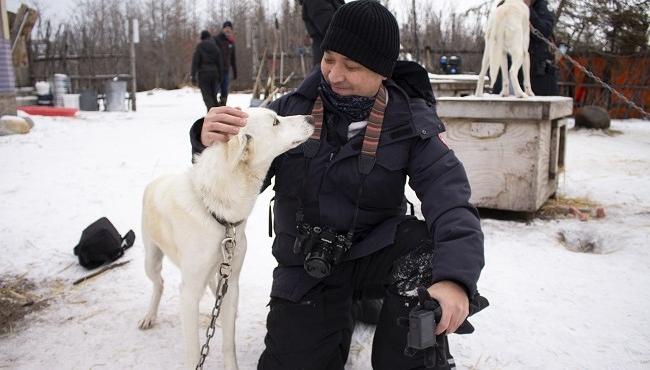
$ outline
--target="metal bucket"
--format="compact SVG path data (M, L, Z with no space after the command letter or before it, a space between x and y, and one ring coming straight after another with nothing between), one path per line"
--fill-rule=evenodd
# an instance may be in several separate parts
M127 81L116 81L112 80L106 82L104 86L105 98L105 111L126 111L126 105L125 96L127 89Z
M64 74L54 74L52 78L52 84L51 82L54 106L61 107L65 106L64 101L64 95L70 93L70 80L68 76Z

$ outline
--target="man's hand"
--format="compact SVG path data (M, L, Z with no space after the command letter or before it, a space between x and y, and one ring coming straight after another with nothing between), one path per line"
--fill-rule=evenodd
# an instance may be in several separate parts
M246 119L249 116L238 108L222 106L220 107L212 107L204 118L201 134L201 143L206 147L214 144L218 142L227 142L232 135L237 135L241 127L245 126L247 122Z
M436 326L436 335L440 335L444 332L451 333L455 332L458 328L468 316L469 312L469 300L465 291L460 285L452 281L441 281L434 284L427 289L429 295L439 303L442 310L442 315L440 321Z

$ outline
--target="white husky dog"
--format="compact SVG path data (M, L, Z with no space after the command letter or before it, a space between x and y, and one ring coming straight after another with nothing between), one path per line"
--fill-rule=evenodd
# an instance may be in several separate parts
M153 283L153 292L148 312L138 325L142 329L148 329L154 324L163 288L161 273L163 255L167 256L181 270L182 280L180 291L180 314L185 346L185 367L194 369L199 359L199 302L208 284L214 294L216 289L215 276L223 259L221 244L225 237L226 229L215 217L233 223L246 219L250 213L272 161L275 157L307 140L313 132L313 119L309 116L279 117L271 110L260 108L246 109L249 123L227 142L211 146L198 156L193 167L183 174L162 176L150 183L144 192L142 222L142 235L145 251L145 272ZM237 369L235 345L235 320L238 302L238 280L246 249L245 221L236 227L236 249L231 263L232 271L220 314L223 340L222 350L226 369Z
M489 66L490 83L493 88L500 67L501 71L502 83L501 96L509 96L510 83L512 84L516 96L522 98L529 96L534 96L531 86L530 77L530 56L528 51L530 39L529 8L522 0L495 0L488 18L485 31L485 48L482 61L482 65L476 89L475 96L482 96L484 85L484 77ZM517 75L523 66L524 90L520 86ZM512 63L509 72L507 65L507 54L510 54Z

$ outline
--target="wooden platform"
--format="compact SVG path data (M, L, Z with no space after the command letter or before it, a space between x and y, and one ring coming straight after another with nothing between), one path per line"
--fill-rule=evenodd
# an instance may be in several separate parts
M447 127L446 141L465 165L472 189L471 201L475 206L503 210L529 212L537 211L546 200L557 191L558 175L563 170L566 141L566 118L572 114L573 102L571 98L562 97L504 98L487 94L484 98L468 97L443 97L438 99L438 114Z

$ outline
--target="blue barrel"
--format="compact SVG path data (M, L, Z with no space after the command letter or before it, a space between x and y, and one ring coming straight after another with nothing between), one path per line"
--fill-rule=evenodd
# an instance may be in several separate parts
M0 93L11 94L15 94L16 91L15 86L15 81L13 67L11 57L10 47L9 40L2 38L0 32Z

